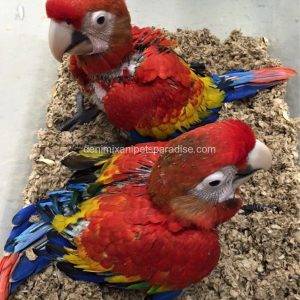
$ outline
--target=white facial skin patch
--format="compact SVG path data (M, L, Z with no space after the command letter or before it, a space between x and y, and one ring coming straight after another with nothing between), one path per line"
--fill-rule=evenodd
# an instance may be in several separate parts
M237 171L237 169L233 166L229 166L223 168L207 177L192 190L191 193L196 196L200 199L208 202L221 203L230 199L233 199L234 197L236 187L234 185L234 181Z
M101 53L105 52L109 49L110 45L110 40L113 33L115 22L116 16L108 12L104 11L97 11L99 12L88 13L84 19L82 28L82 32L87 35L91 42L93 46L93 53Z

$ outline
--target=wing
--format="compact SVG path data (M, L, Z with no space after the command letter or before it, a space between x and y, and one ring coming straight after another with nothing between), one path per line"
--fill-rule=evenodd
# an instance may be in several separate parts
M99 147L94 147L93 149L80 151L79 153L71 153L63 159L62 163L70 169L75 171L71 179L71 183L81 183L90 184L90 187L87 189L89 196L94 196L103 191L104 188L116 186L127 183L143 183L148 177L154 164L156 162L167 143L168 142L153 142L151 143L146 143L124 148L119 145L106 145Z
M211 79L207 77L201 79L191 70L187 64L168 48L163 48L153 44L144 51L142 63L137 68L134 80L126 82L113 84L110 90L104 99L105 110L111 122L117 127L127 131L136 131L142 136L148 136L157 139L165 139L171 137L177 131L182 132L189 129L194 125L209 117L211 113L210 109L219 108L223 99L223 95L214 87Z
M135 196L137 191L142 191L142 195L146 193L146 188L132 185L121 192L111 191L107 194L103 193L91 199L78 203L77 212L71 216L65 215L56 215L52 222L52 226L60 236L68 240L72 247L61 247L50 240L46 247L60 257L58 267L73 279L96 283L117 288L132 290L144 290L156 300L163 296L167 299L172 299L181 292L173 290L170 286L163 284L165 273L154 266L152 270L142 264L143 257L151 261L160 250L160 246L168 239L164 238L159 242L159 235L155 232L158 224L165 222L166 217L161 214L157 214L155 209L149 205L149 200L143 196ZM152 284L143 278L148 278L161 284ZM129 204L126 197L135 197L134 201ZM141 227L140 231L136 230Z
M125 148L108 160L104 166L98 174L97 184L98 182L102 185L109 185L113 184L116 185L124 181L128 182L133 183L143 182L150 173L153 166L159 157L160 155L160 150L164 149L167 143L165 142L156 142L152 143L148 143L140 144L133 146Z
M130 256L127 264L123 263L123 267L130 272L123 273L120 268L115 268L114 263L120 267L119 261L123 261L128 252L138 251L137 249L130 245L136 238L136 234L124 219L125 215L121 212L126 210L126 199L118 194L111 194L108 196L103 195L87 201L80 206L80 210L77 215L71 217L58 216L54 219L53 224L54 228L63 236L67 236L73 245L75 245L75 249L64 249L64 254L62 262L58 267L73 279L99 283L117 288L123 288L131 290L139 289L148 290L149 294L162 292L166 292L166 288L161 286L153 287L134 272L135 268L130 260ZM142 222L148 222L147 216L137 218ZM115 263L110 260L111 256L115 257ZM125 276L121 274L130 274ZM136 217L132 216L133 220ZM107 260L106 255L109 257Z
M196 230L185 231L182 225L154 208L146 195L137 195L136 190L142 191L141 187L131 186L131 189L127 188L118 193L107 193L85 202L80 208L76 223L73 217L55 217L53 224L54 228L62 235L71 237L71 243L76 247L72 249L66 249L62 261L71 268L69 276L78 279L82 276L93 279L105 284L128 289L146 289L149 294L158 293L174 290L179 290L199 281L210 273L217 263L219 256L219 248L216 232L202 233Z

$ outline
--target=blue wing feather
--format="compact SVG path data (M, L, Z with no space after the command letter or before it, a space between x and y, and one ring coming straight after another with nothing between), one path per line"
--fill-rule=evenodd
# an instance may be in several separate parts
M106 276L84 271L79 269L73 268L75 267L71 264L61 262L63 263L58 263L57 265L60 270L72 279L82 281L95 283L100 284L105 284L105 278Z
M22 281L30 276L31 276L38 273L46 267L47 267L51 260L51 257L43 256L39 256L33 261L29 260L26 256L27 255L23 255L20 259L16 267L13 272L11 277L11 281L16 283Z
M22 209L14 216L12 220L12 224L15 226L19 226L23 223L29 220L29 219L36 211L36 206L34 205L30 205L26 207L25 207Z
M14 248L16 244L15 239L23 232L32 225L32 223L28 221L18 226L13 228L7 241L5 245L4 250L5 252L12 253L14 252Z
M172 300L176 299L181 295L182 291L181 290L179 291L172 291L156 294L152 295L148 297L147 296L147 300Z

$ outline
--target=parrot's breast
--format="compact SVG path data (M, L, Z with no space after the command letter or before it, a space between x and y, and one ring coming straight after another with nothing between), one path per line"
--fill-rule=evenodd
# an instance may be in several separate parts
M220 251L217 232L213 231L204 231L193 228L187 228L169 216L157 210L153 205L147 194L141 195L141 188L138 193L134 193L135 187L131 186L132 192L128 186L126 192L103 195L99 199L99 209L95 210L89 214L87 227L76 240L78 250L74 251L65 257L67 261L95 272L105 272L109 271L115 274L122 275L122 280L147 281L150 285L164 287L170 289L181 289L200 281L212 271L218 262ZM108 282L115 282L116 276L107 279Z
M139 66L143 59L143 54L138 52L137 52L131 56L124 61L120 66L108 72L103 73L95 77L93 81L93 85L95 96L95 103L101 111L105 112L103 100L107 94L110 88L114 83L123 82L130 80L135 76L136 70Z
M95 96L94 101L95 103L101 111L105 112L104 104L103 100L106 95L107 95L107 91L103 85L99 82L95 82L94 84L93 82L94 93L95 91Z
M125 60L123 63L116 68L104 73L99 74L96 78L96 80L103 82L107 84L111 84L115 82L122 82L127 79L127 80L133 77L134 77L136 70L139 66L143 60L143 53L139 52L136 52Z

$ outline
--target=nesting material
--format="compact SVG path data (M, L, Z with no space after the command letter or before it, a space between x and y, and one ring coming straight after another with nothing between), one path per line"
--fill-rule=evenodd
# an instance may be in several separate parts
M289 117L287 105L284 100L286 85L283 84L269 91L263 92L252 100L228 105L222 111L222 120L231 117L238 118L250 124L257 134L273 151L274 163L271 171L259 173L241 190L246 203L257 203L275 205L281 207L281 212L268 212L256 213L248 216L238 215L220 228L222 252L220 263L213 273L205 280L187 290L182 299L283 299L300 299L297 281L300 272L298 247L300 240L300 235L297 231L297 209L299 174L296 164L297 156L296 143L297 139L296 124ZM99 116L93 123L81 126L73 132L59 133L54 126L74 113L75 96L79 89L77 85L69 75L66 60L59 70L59 75L49 107L47 115L47 128L39 131L38 142L33 148L31 156L33 168L24 196L25 203L34 202L50 190L63 187L71 174L60 162L61 158L68 153L84 146L118 141L118 132L109 124L104 115ZM244 36L236 30L223 43L207 30L191 31L178 30L172 37L178 40L177 52L190 62L194 60L204 62L210 71L220 73L230 69L244 68L249 69L280 65L279 61L270 57L267 51L267 41L263 38L256 39ZM111 299L143 299L144 294L140 293L112 291L93 284L74 282L65 276L53 265L43 273L29 280L11 299Z

